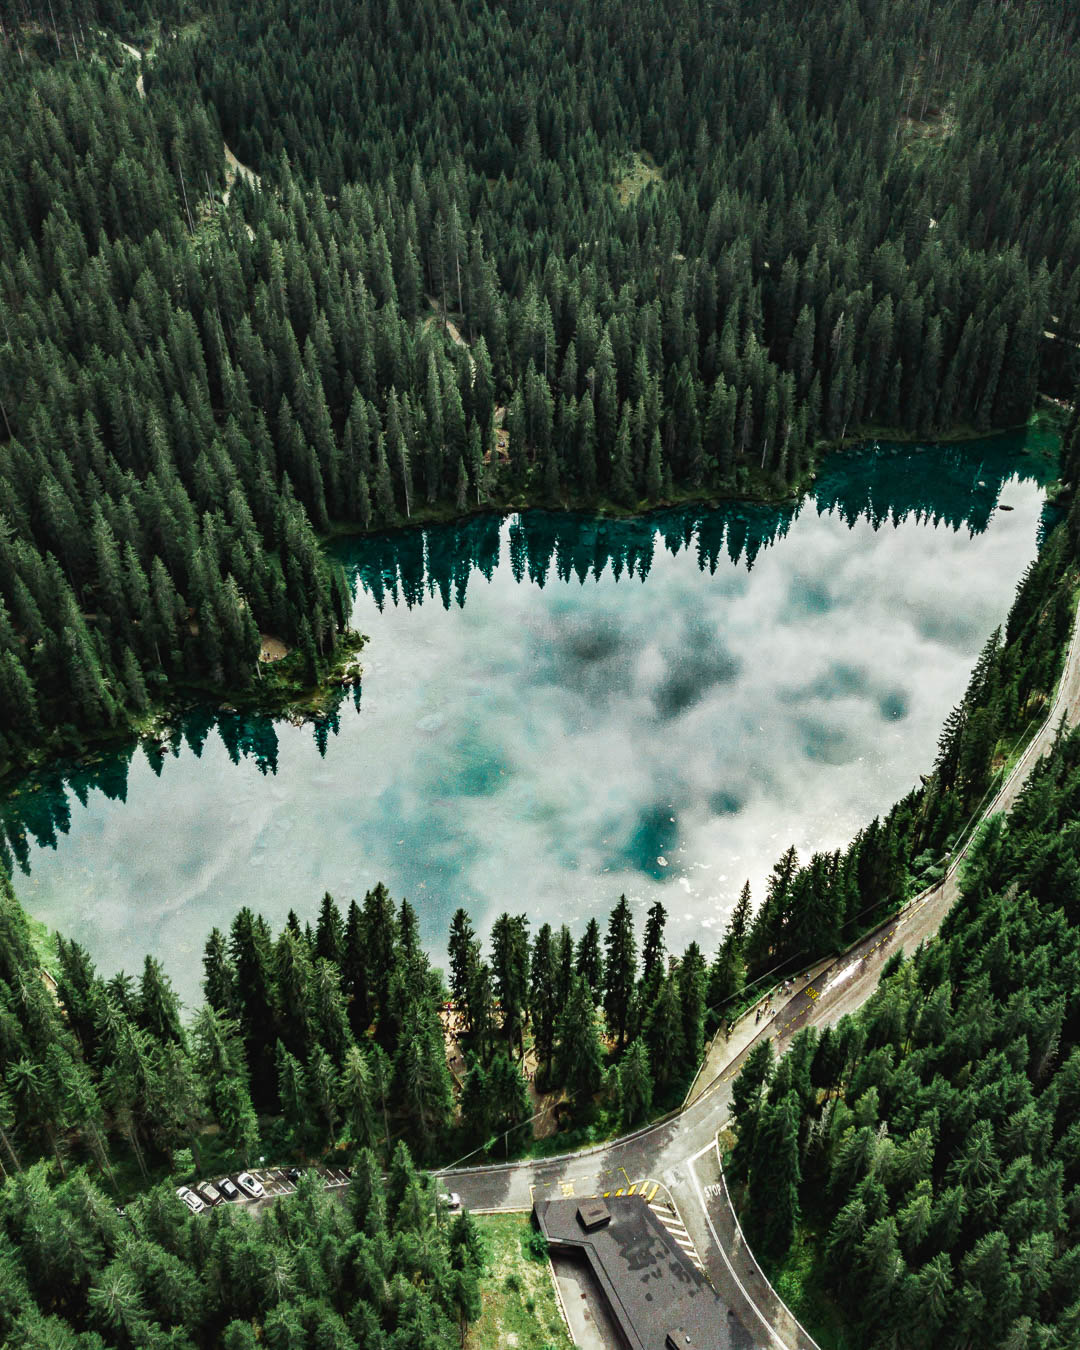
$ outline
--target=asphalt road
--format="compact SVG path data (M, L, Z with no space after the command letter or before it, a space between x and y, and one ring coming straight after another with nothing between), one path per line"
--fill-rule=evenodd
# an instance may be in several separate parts
M816 1345L775 1294L743 1239L722 1174L716 1136L729 1117L732 1083L754 1043L771 1036L780 1055L800 1028L833 1023L862 1004L874 991L883 962L899 948L909 952L936 931L958 894L958 873L967 847L953 860L941 885L916 899L833 962L808 985L778 1007L754 1041L731 1059L701 1094L677 1116L596 1148L554 1158L441 1172L447 1188L459 1192L466 1207L478 1210L527 1210L536 1198L592 1195L642 1189L663 1183L706 1271L744 1335L733 1343L751 1347L786 1347L790 1350L816 1350ZM1063 711L1069 725L1076 725L1080 711L1080 614L1079 610L1063 676L1048 719L984 814L1010 809L1034 764L1053 742Z

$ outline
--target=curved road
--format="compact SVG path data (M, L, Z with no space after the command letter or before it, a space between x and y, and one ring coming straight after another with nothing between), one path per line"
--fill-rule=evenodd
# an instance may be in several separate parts
M666 1186L708 1276L733 1313L728 1320L734 1350L765 1347L787 1350L817 1350L816 1345L772 1289L742 1237L721 1172L716 1133L729 1119L732 1082L752 1046L770 1035L779 1055L802 1027L828 1025L861 1005L873 992L883 960L898 950L910 951L936 931L958 894L958 871L968 845L953 859L942 884L918 897L821 971L809 985L782 1004L753 1040L719 1068L708 1087L677 1115L602 1146L554 1158L472 1168L449 1169L439 1173L469 1208L480 1210L528 1210L535 1198L612 1193ZM1049 716L984 814L1009 810L1035 762L1053 743L1062 713L1073 726L1080 708L1080 614L1078 610L1064 672Z

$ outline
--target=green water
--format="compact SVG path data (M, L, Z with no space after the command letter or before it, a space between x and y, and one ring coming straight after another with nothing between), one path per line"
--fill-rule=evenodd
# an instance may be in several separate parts
M35 915L86 944L103 969L137 969L146 950L162 958L186 1000L197 999L205 934L251 904L278 926L291 908L309 919L325 889L347 899L381 879L419 908L425 939L441 963L451 912L464 903L481 932L503 907L579 929L625 891L641 912L659 895L668 907L671 946L696 938L711 951L745 878L757 894L777 854L791 842L803 853L840 846L930 767L942 719L961 695L979 647L1006 613L1017 579L1038 548L1048 473L1044 440L1005 437L951 448L889 448L835 457L800 507L732 506L663 512L626 522L539 512L349 541L338 548L354 582L356 626L369 635L362 689L315 729L204 711L188 716L165 748L112 753L83 766L62 765L21 785L0 808L3 839L19 896Z

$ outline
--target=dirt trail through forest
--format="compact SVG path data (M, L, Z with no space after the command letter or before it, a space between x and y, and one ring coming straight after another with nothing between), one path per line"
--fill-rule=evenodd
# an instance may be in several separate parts
M223 198L224 205L228 206L232 188L238 176L253 186L258 186L260 180L256 172L239 161L228 145L223 142L224 155L227 165L227 183ZM135 47L118 38L116 40L124 51L140 64L140 69L136 82L136 88L139 96L145 98L144 75L142 68L143 54ZM457 342L463 341L454 329L452 334Z
M258 186L260 181L259 176L249 167L241 163L230 149L228 145L223 142L224 154L228 166L227 177L227 185L223 197L224 204L228 207L232 188L238 176L253 186Z
M427 299L430 306L435 313L436 321L442 325L454 344L464 349L468 357L470 364L471 377L475 379L475 362L470 349L470 345L453 322L442 316L438 302L428 294Z

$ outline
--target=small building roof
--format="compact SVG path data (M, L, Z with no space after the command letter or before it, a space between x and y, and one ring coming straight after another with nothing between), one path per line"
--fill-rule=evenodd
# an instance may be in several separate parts
M534 1209L537 1221L552 1250L586 1261L606 1299L611 1315L630 1350L732 1350L734 1343L726 1306L706 1279L640 1196L626 1196L587 1202L572 1198L536 1202Z

